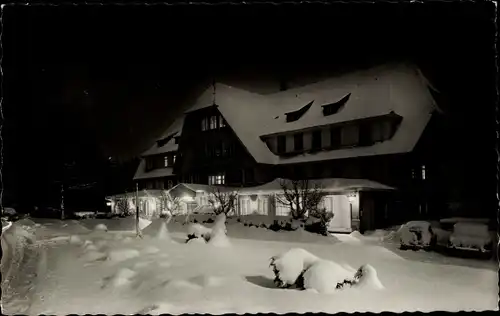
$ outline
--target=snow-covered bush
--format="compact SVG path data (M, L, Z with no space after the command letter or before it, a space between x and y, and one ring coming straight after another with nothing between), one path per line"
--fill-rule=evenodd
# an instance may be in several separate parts
M211 229L203 225L199 224L193 224L188 227L188 231L187 242L192 239L199 238L203 238L207 243L216 236L218 241L213 241L224 245L229 244L224 240L227 239L226 233L227 235L227 229L225 224L226 220L226 216L223 212L216 217L214 225Z
M227 235L227 231L225 223L226 221L226 216L223 212L217 216L214 226L212 229L208 243L214 246L219 247L229 247L230 245L229 239L228 239Z
M194 224L189 225L188 230L188 241L191 239L201 238L205 239L206 242L210 239L210 235L212 231L212 229L197 223L196 223Z
M101 223L99 224L97 224L94 228L95 231L108 231L108 229L106 225Z
M237 192L231 191L221 191L219 187L214 187L211 193L208 198L208 202L213 209L213 211L216 215L223 214L227 215L235 210L236 206L237 198Z
M314 263L320 259L318 257L301 248L294 248L282 254L271 258L270 266L271 266L275 275L274 283L279 287L288 287L296 284L298 279L301 278L303 273Z
M352 269L349 265L341 265L335 262L320 258L300 248L294 248L281 255L272 257L270 265L275 275L274 283L279 287L285 288L295 286L301 289L312 290L321 293L332 293L347 286L371 287L377 289L382 289L384 288L379 279L375 268L368 264L362 266L357 270Z

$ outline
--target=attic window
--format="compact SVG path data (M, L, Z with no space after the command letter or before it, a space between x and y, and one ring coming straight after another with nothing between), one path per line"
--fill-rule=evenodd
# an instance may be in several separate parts
M322 106L323 110L323 115L326 116L332 115L337 113L346 103L349 100L351 93L349 93L340 100L336 102L325 105Z
M314 101L314 100L304 106L300 109L296 111L285 113L286 117L286 122L293 122L299 120L309 109L312 105Z
M178 132L175 132L171 134L164 138L157 141L158 148L159 147L161 147L168 143L177 133L178 135Z

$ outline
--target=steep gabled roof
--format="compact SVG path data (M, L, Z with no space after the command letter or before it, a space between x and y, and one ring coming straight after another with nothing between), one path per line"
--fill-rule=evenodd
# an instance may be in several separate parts
M159 140L164 139L176 133L174 138L173 137L161 147L156 141L151 147L151 148L144 152L141 156L148 156L165 153L173 151L177 151L178 147L178 144L175 144L175 137L181 136L184 120L184 115L182 115L173 122L165 131L159 139Z
M216 83L215 98L213 86L208 87L186 113L212 106L214 101L222 115L245 147L258 163L273 164L286 164L364 156L403 153L413 150L428 122L435 107L435 103L430 94L427 81L415 66L403 64L388 64L369 69L353 72L304 86L266 95L257 94L223 84ZM328 125L372 117L387 115L393 111L403 118L394 136L389 140L370 146L300 154L288 157L281 157L273 154L261 138L263 136L301 130L318 126ZM349 95L341 110L334 114L324 116L322 106L338 102ZM156 143L144 155L158 154L177 149L177 145L172 141L159 148ZM297 121L287 122L285 113L296 111L314 100L314 102ZM184 117L180 117L165 131L165 136L182 128Z
M173 173L173 169L174 168L170 167L155 169L150 171L146 171L146 164L145 159L141 159L141 160L134 176L133 180L145 179L158 178L170 176L174 175Z

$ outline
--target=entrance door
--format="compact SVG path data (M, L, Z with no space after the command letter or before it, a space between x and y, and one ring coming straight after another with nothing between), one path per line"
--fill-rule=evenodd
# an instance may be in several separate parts
M348 200L345 195L331 195L329 196L325 196L324 201L324 206L327 211L333 212L334 216L329 225L329 231L334 232L351 232L351 224L350 205Z

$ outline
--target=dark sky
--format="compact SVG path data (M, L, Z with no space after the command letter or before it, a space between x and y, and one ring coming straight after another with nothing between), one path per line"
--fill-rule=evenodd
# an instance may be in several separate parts
M111 156L125 159L136 156L149 145L184 106L194 99L211 79L243 81L247 78L279 79L296 77L319 72L332 73L363 65L398 59L415 61L446 95L457 113L463 113L480 104L486 109L478 111L491 119L494 99L494 4L492 3L388 4L205 6L130 5L68 6L4 6L2 43L4 51L3 62L4 113L5 167L16 180L49 172L39 170L59 159L72 160L74 156L89 162L101 157Z

